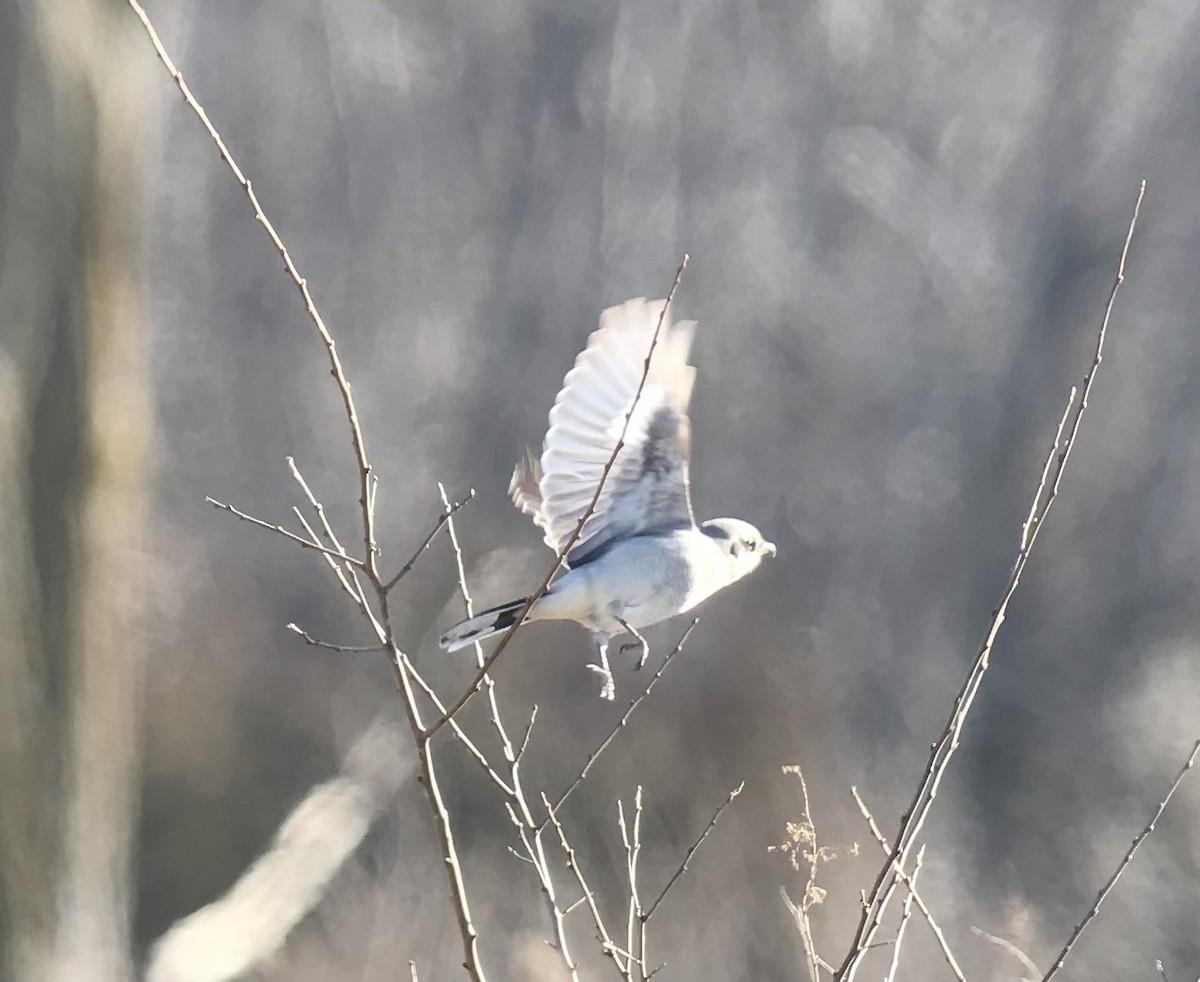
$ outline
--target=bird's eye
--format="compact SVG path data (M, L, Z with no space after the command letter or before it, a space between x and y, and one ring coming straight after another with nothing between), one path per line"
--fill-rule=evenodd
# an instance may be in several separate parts
M746 539L743 543L745 550L752 552L756 550L757 544L754 540Z

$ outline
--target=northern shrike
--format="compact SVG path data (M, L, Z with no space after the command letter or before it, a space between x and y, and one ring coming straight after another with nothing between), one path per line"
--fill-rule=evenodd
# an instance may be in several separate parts
M529 451L517 465L508 489L515 505L544 530L546 544L558 554L586 512L632 407L660 315L662 325L641 396L633 409L622 448L583 530L564 560L565 571L533 605L525 620L574 620L594 632L600 664L591 666L603 679L602 697L612 699L615 691L606 653L611 637L628 632L641 646L640 668L649 653L646 641L637 630L686 611L755 570L776 549L751 523L721 517L696 525L689 492L689 424L687 412L696 369L687 362L696 322L672 323L664 302L638 298L605 310L554 402L540 460ZM441 647L449 652L502 633L513 625L528 598L521 598L483 612L452 627L441 638Z

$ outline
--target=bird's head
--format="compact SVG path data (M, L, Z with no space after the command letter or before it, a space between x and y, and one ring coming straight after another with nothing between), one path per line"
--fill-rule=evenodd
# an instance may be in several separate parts
M776 556L776 548L774 544L766 540L756 527L742 520L730 518L718 518L703 523L700 527L702 532L716 542L727 556L730 566L731 580L739 579L756 570L764 558Z

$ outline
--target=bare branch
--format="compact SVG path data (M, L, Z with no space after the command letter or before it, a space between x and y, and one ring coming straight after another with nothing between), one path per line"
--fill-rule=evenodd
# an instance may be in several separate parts
M726 799L716 810L712 818L704 830L687 851L683 861L641 919L647 923L652 917L659 906L678 880L688 869L691 860L703 842L714 829L723 811L744 790L744 780L738 787L730 791Z
M1038 494L1022 533L1020 547L1005 590L993 614L984 639L940 737L934 744L920 785L901 821L887 861L881 869L867 898L852 945L835 976L835 980L852 980L862 956L872 942L898 882L892 871L906 867L912 849L930 811L957 747L972 704L989 666L992 649L1033 548L1059 490L1067 462L1076 441L1084 411L1102 359L1104 342L1118 290L1123 281L1126 261L1145 190L1144 180L1140 186L1115 278L1097 337L1092 362L1084 378L1078 403L1063 418L1072 417L1060 452L1058 437L1050 456L1055 462L1045 468ZM1050 490L1043 494L1048 480Z
M780 886L779 893L784 904L795 923L804 943L810 982L820 982L820 970L833 974L834 969L816 952L812 943L810 926L806 911L792 900L785 887Z
M631 952L638 951L637 963L640 967L642 976L646 978L646 920L643 915L637 884L637 866L641 848L640 827L642 812L642 788L639 784L635 793L635 811L632 823L627 823L622 802L618 800L618 822L626 855L626 866L629 889L629 902L627 920L627 949Z
M899 966L899 961L905 932L911 913L911 908L914 897L915 884L922 865L925 848L923 844L917 854L913 872L905 878L911 885L902 907L902 914L893 948L891 964L884 982L894 982L896 972Z
M514 762L519 762L525 754L538 713L538 707L535 703L531 709L530 718L528 723L520 746L516 754L516 758Z
M547 796L543 792L541 799L549 820L557 832L561 847L567 860L568 867L574 875L590 911L604 951L612 958L622 976L629 982L634 982L632 975L632 956L615 945L605 925L592 891L579 865L575 851L569 843L564 830Z
M331 555L325 553L322 557L334 574L339 584L363 614L371 619L377 635L382 642L382 630L374 618L353 567L342 565ZM294 506L293 511L304 530L314 542L319 542L320 538L313 527L299 507Z
M217 508L229 512L239 519L283 536L305 548L327 555L343 562L362 567L362 561L345 553L322 546L319 542L310 541L281 526L270 523L250 515L230 505L206 495L205 501Z
M361 646L350 646L334 644L315 638L292 621L286 625L286 629L300 636L307 645L343 653L375 653L387 650L383 645Z
M966 982L965 977L942 931L921 896L916 890L915 884L906 871L898 870L901 879L924 917L940 947L947 963L958 982ZM861 813L868 824L873 836L885 854L890 856L890 847L857 789L852 786L851 791Z
M1128 867L1141 844L1155 829L1167 806L1186 775L1193 767L1200 752L1200 740L1197 740L1188 757L1149 823L1133 840L1130 847L1112 875L1098 893L1092 906L1075 929L1043 978L1043 982L1048 982L1063 966L1073 947L1089 924L1098 913L1101 906L1126 868Z
M664 673L672 660L682 649L689 636L699 622L695 617L686 629L680 639L651 679L644 690L630 702L629 707L604 740L589 756L580 772L554 804L554 810L558 811L570 796L584 780L595 762L627 724L633 713L644 700ZM546 825L543 821L541 829Z
M326 556L326 560L332 568L340 583L369 621L377 637L383 642L385 633L371 608L356 568L348 564L344 569L333 561L332 557ZM315 495L299 470L292 456L286 458L291 473L319 518L324 531L326 541L340 552L347 552L329 521L323 504ZM314 542L320 542L321 538L316 534L300 509L294 507L295 514Z
M446 497L444 488L439 483L445 507L434 526L403 567L390 579L384 585L384 589L389 591L406 575L410 572L419 558L429 547L438 534L451 520L453 516L475 497L476 492L474 488L469 489L468 494L458 502L450 503Z
M451 730L460 743L476 761L496 787L507 797L513 796L513 788L500 775L487 758L456 721L452 721ZM406 654L402 650L399 654L404 670L429 699L437 712L444 712L444 705L437 693L416 669Z
M657 346L662 326L690 257L685 254L676 272L650 343L640 380L617 441L603 471L591 500L572 533L555 558L554 562L535 591L531 594L512 625L503 636L497 646L485 660L465 692L450 709L446 716L434 722L426 731L425 738L429 739L444 725L448 717L458 712L479 690L488 671L506 648L517 631L521 628L531 608L544 594L581 534L585 525L594 512L606 482L620 452L624 448L630 422L642 395L648 376L653 354Z

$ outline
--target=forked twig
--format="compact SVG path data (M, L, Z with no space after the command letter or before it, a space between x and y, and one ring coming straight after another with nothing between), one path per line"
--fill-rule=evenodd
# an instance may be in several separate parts
M648 922L679 879L689 869L689 864L701 845L713 830L723 812L744 789L744 780L738 787L730 791L727 797L716 810L705 829L688 849L682 862L654 901L646 911L642 918L644 922Z
M1193 767L1200 752L1200 740L1197 740L1188 757L1149 823L1133 840L1130 847L1112 875L1097 894L1095 901L1082 920L1075 929L1043 978L1042 982L1052 979L1062 967L1075 944L1089 924L1098 913L1101 906L1126 868L1128 867L1141 844L1155 829L1167 806L1186 775Z
M637 880L637 869L641 848L640 828L642 812L642 788L639 784L635 793L635 809L632 823L627 823L622 801L618 800L618 822L626 855L626 866L629 889L626 947L629 952L637 951L637 962L643 979L646 979L647 949L646 919L643 915Z
M940 947L944 957L957 982L966 982L965 976L949 946L944 934L916 888L912 879L906 871L898 870L901 879L925 919ZM852 786L851 791L861 813L866 821L873 836L886 856L890 854L890 846L880 830L873 816L856 788Z
M1141 182L1116 273L1097 338L1092 362L1085 376L1073 416L1070 402L1059 429L1060 435L1070 416L1065 442L1057 440L1045 468L1030 516L1023 528L1017 557L1001 600L994 611L984 639L939 739L934 743L920 785L902 819L888 857L866 899L858 927L849 950L834 979L851 981L866 950L870 947L899 881L892 872L907 866L910 853L930 811L959 742L971 706L989 666L992 649L1033 548L1059 490L1065 468L1077 438L1083 414L1102 359L1103 348L1115 300L1124 277L1126 261L1145 190L1145 181Z
M605 738L589 756L579 774L559 797L554 805L554 812L558 811L566 801L582 783L596 761L625 727L633 713L646 698L664 673L674 656L680 652L691 633L699 622L695 617L686 629L673 649L666 657L661 665L642 692L630 702L629 707ZM548 817L542 824L541 829L550 821Z
M326 547L317 542L308 540L282 526L270 523L244 512L233 506L206 495L205 501L217 508L230 513L238 519L276 533L294 542L302 547L359 567L363 565L361 560L337 550Z
M541 799L551 824L557 832L560 844L567 861L568 868L573 873L590 912L603 949L613 960L619 971L628 982L633 982L632 973L632 954L615 945L599 910L594 894L580 866L574 849L570 844L563 827L556 814L554 807L543 792Z
M286 624L286 629L300 636L307 645L341 653L377 653L388 649L379 644L368 646L356 646L340 645L324 641L313 636L293 622Z
M381 643L385 640L385 632L374 613L355 566L350 564L340 565L327 555L325 559L342 587L370 623L372 629ZM323 503L318 499L301 473L293 457L289 456L287 460L290 472L319 518L326 541L342 553L346 551L328 519ZM292 509L314 542L320 542L321 538L312 527L299 507Z
M657 346L662 327L690 257L685 254L678 268L659 317L647 352L641 377L615 446L603 470L590 502L538 587L530 596L496 647L479 668L475 677L462 695L450 708L447 713L426 729L423 739L428 740L479 691L489 670L506 648L515 634L520 629L533 605L542 597L582 533L585 525L594 512L612 469L624 446L630 424L647 382L653 355Z
M474 498L476 493L474 488L469 489L468 494L461 500L451 503L442 487L442 496L445 508L431 530L409 559L393 577L383 584L383 588L389 591L406 575L410 572L419 558L429 547L438 534L464 506Z
M911 915L911 908L915 894L915 884L920 872L923 861L925 847L923 844L917 853L913 870L911 874L906 874L905 879L910 886L902 907L902 913L893 948L891 964L884 982L894 982L895 976L898 969L905 931Z

